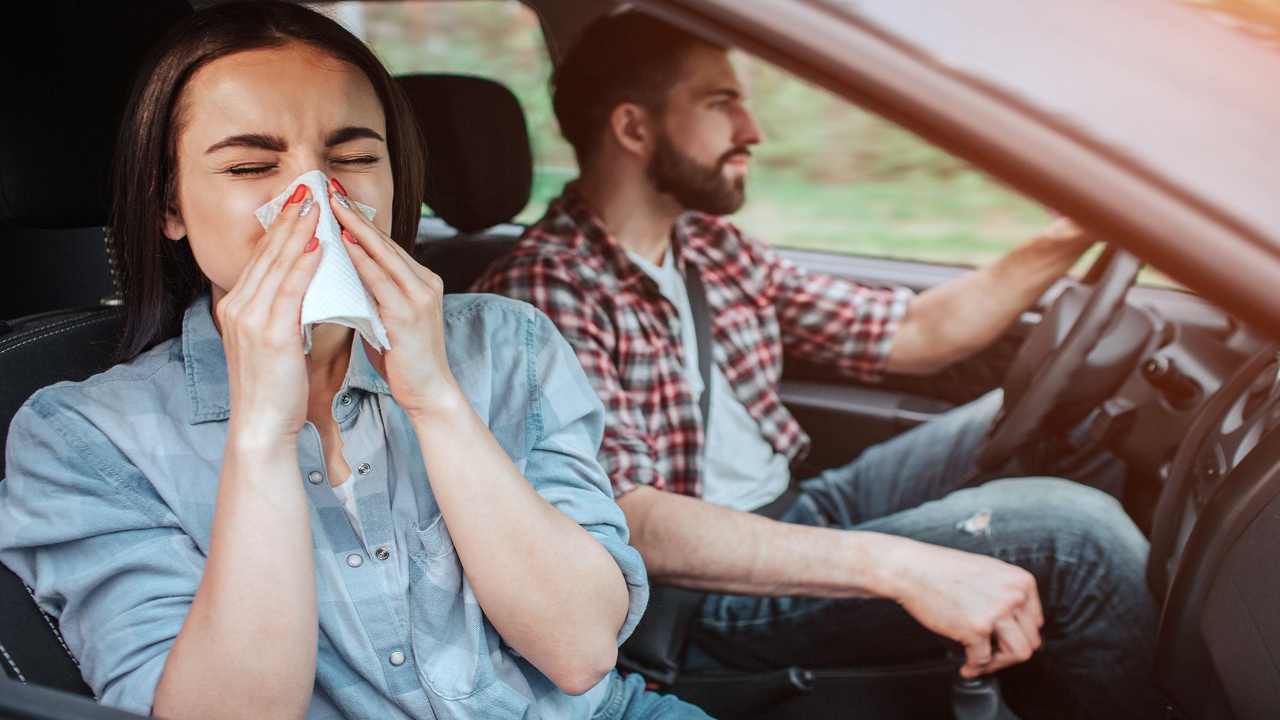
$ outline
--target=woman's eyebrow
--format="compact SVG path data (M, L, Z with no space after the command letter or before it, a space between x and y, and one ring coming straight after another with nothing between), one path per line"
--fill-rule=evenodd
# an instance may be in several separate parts
M331 147L345 143L357 139L365 138L385 142L384 138L378 133L370 128L362 126L346 126L335 131L328 136L325 141L325 147Z
M278 136L256 133L229 136L212 145L206 150L205 154L211 154L219 150L231 147L244 147L260 149L275 152L285 152L289 145L284 139ZM325 147L333 147L353 140L365 138L385 142L384 138L371 128L360 126L346 126L329 134L325 141Z
M210 154L229 147L245 147L262 149L277 152L284 152L287 148L287 143L279 136L251 133L230 136L212 145L207 149L205 154Z

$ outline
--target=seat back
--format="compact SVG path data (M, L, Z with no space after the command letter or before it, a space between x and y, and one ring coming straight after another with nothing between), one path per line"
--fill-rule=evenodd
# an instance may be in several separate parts
M445 74L420 74L397 77L415 111L427 151L424 202L437 213L438 218L423 218L415 254L418 260L443 278L446 292L465 292L491 262L511 250L522 229L509 223L528 203L532 185L532 156L524 114L516 97L504 86L492 80L473 76Z
M0 229L8 272L3 284L12 293L1 310L10 320L0 324L0 435L5 439L14 414L35 390L62 380L80 380L109 366L122 326L118 308L92 304L112 287L100 228L107 223L109 163L116 132L129 90L145 51L162 32L192 10L186 2L172 0L125 8L113 3L80 3L54 0L31 6L39 18L28 25L32 32L16 33L6 41L6 76L19 101L0 106ZM16 680L90 695L76 663L58 634L56 622L36 606L27 587L6 568L0 566L0 660L6 674ZM19 243L49 242L38 251L12 252Z
M116 131L133 79L133 72L152 39L190 9L185 2L155 2L143 6L51 0L23 4L21 31L8 33L0 47L0 63L12 101L0 104L0 247L4 248L5 262L0 264L0 319L7 320L35 313L94 303L111 292L108 257L102 231L107 209L110 159Z

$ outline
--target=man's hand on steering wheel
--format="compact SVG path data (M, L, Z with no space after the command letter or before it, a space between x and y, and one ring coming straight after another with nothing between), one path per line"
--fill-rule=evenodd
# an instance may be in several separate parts
M1006 376L1004 384L1004 404L978 454L978 466L983 470L994 471L1002 467L1033 439L1039 436L1046 420L1077 382L1091 355L1120 318L1127 293L1135 281L1142 264L1134 255L1110 245L1086 276L1099 278L1091 289L1075 283L1060 294L1025 341ZM1113 347L1107 355L1114 356L1113 363L1123 365L1146 337L1134 332L1119 349Z

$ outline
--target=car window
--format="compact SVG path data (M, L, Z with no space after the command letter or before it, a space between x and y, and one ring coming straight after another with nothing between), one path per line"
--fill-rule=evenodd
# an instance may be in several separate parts
M341 23L368 44L394 75L417 73L456 73L477 75L504 83L515 95L523 108L529 128L534 164L534 180L530 202L514 221L530 224L541 216L548 201L558 195L564 183L577 175L571 148L561 138L551 107L548 86L552 65L538 18L532 10L516 0L453 0L429 2L412 1L323 3L312 6Z
M740 54L734 61L748 89L751 109L764 133L765 141L755 148L746 204L735 219L745 230L778 247L970 266L987 264L1053 222L1055 213L1010 189L972 165L932 145L900 127L757 58ZM1169 285L1172 281L1150 269L1144 271L1142 282ZM1080 265L1085 266L1098 254L1095 249Z

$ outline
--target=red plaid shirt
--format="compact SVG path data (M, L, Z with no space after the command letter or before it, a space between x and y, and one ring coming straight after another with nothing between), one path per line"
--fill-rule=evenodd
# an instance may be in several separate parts
M703 426L699 405L685 377L678 312L648 275L632 261L570 184L538 223L529 228L510 254L496 262L471 289L528 301L545 312L571 344L605 406L607 417L600 457L618 497L641 484L696 497L702 496ZM673 229L674 259L683 275L685 263L693 263L701 273L712 318L714 361L773 447L794 462L808 450L809 440L778 394L785 353L834 367L854 378L873 381L882 373L893 337L912 294L906 289L875 289L800 269L722 218L689 212Z

